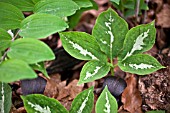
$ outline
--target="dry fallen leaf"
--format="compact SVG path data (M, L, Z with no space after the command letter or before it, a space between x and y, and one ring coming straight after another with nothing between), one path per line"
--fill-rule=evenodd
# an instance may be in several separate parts
M124 105L123 104L124 109L130 112L131 113L142 113L141 108L142 103L142 99L140 95L140 93L137 88L137 81L135 75L130 75L129 79L128 77L126 81L127 82L127 86L124 91L122 95L122 102Z
M163 28L169 28L170 26L170 5L166 4L164 4L162 9L156 16L157 21L156 19L156 25L159 26L161 26Z

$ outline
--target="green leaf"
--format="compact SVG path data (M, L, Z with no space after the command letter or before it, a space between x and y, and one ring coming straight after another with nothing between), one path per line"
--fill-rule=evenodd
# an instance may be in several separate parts
M37 70L43 73L45 76L49 78L48 74L45 67L44 62L42 62L38 63L29 65L35 70Z
M150 49L151 49L155 42L156 32L156 30L154 26L154 21L148 24L143 25L139 25L129 30L127 34L126 35L126 36L123 47L123 51L120 53L122 53L119 57L119 59L124 60L132 55L142 53Z
M11 29L15 29L20 27L20 24L23 19L24 19L24 15L22 13L18 8L10 4L2 2L0 2L0 16L1 14L0 19L0 28L2 28L6 30Z
M103 90L98 99L96 103L96 105L95 109L96 113L118 113L118 105L116 100L109 91L106 85L104 89L105 90Z
M0 113L9 113L10 109L11 109L12 101L12 94L11 87L6 83L0 82Z
M145 113L165 113L165 111L161 110L156 110L154 111L149 111Z
M129 9L133 9L134 11L135 8L135 4L137 4L133 1L135 0L129 1L125 0L127 1L123 1L123 7Z
M10 46L12 37L11 38L10 34L7 34L9 33L5 30L1 28L0 29L0 51L4 51L6 49Z
M119 52L122 48L123 47L123 43L122 42L124 41L126 33L128 32L128 26L126 22L120 17L119 17L117 13L111 9L108 9L108 10L100 14L96 21L96 23L93 29L92 33L93 35L97 40L100 46L102 51L106 53L108 57L112 58L116 57Z
M19 35L25 38L37 38L35 39L41 38L45 38L57 32L65 30L65 29L69 27L68 26L66 22L60 18L56 16L47 14L34 14L30 16L23 20L21 24L21 32L20 30Z
M0 66L0 81L3 82L13 82L17 80L26 79L32 79L37 77L36 73L31 69L27 63L21 60L15 59L9 59L11 60L7 60L1 63Z
M166 68L162 66L154 57L144 54L135 54L137 55L133 55L129 57L123 61L118 61L118 65L121 69L122 70L126 72L134 73L140 75L144 75L149 74L162 68Z
M39 2L35 5L34 10L35 13L43 13L55 15L60 17L64 17L72 15L79 9L79 7L76 3L71 0L43 0Z
M62 44L65 50L72 56L78 59L83 60L98 60L105 61L106 63L107 59L106 56L101 51L99 45L98 45L96 40L93 36L83 32L62 32L64 33L59 33L60 35L60 39L61 37Z
M92 0L90 0L93 5L94 6L83 8L82 7L79 11L78 9L75 14L68 17L69 24L69 28L72 29L77 25L81 17L82 13L88 10L95 9L96 9L97 11L98 7L96 3L97 2L95 2Z
M88 7L92 7L93 6L90 0L73 0L80 8L85 7L83 8Z
M39 2L40 1L42 0L33 0L31 1L35 4Z
M32 95L22 96L21 97L24 103L24 106L27 112L30 113L68 113L68 111L64 108L62 104L55 99L46 97L46 96L39 94L30 94Z
M7 54L8 57L11 58L19 59L24 61L30 64L32 64L48 60L54 60L55 58L55 56L51 49L44 43L43 42L36 39L26 38L22 39L18 39L14 41L11 45L10 50Z
M110 70L110 65L99 61L90 61L88 62L84 65L80 74L79 84L85 83L93 81L97 79L99 79L103 77L108 74L108 73Z
M13 5L20 9L22 11L33 11L34 3L33 4L32 0L0 0L0 2L5 2Z
M109 0L112 2L117 3L115 4L119 5L120 0Z
M73 100L70 111L69 113L91 113L93 106L94 99L94 95L93 93L94 87L90 87L89 89L85 90L76 96L77 97Z

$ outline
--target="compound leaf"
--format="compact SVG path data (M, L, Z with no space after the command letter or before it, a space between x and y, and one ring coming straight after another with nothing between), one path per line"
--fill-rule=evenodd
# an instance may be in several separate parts
M144 25L140 25L129 30L127 34L126 35L126 36L123 47L123 51L120 53L122 53L119 57L120 60L124 60L132 55L142 53L152 48L153 44L155 43L156 31L155 27L154 26L154 22L151 22L151 23Z
M108 73L110 70L110 65L99 61L90 61L88 62L84 65L80 74L79 84L85 83L93 81L97 79L99 79L103 77L108 74Z
M68 26L66 22L60 18L56 16L48 14L34 14L30 16L23 20L21 24L21 32L20 30L19 35L25 38L35 38L37 39L42 38L46 38L48 36L57 32L65 30Z
M0 113L9 113L9 112L11 108L12 102L11 98L12 100L12 94L11 87L6 83L0 82Z
M108 9L108 10L100 14L96 21L96 23L93 29L92 34L97 40L100 46L102 51L109 57L112 58L116 57L122 48L123 47L123 43L122 42L124 41L126 33L128 32L128 26L126 22L120 17L119 17L117 13L111 9Z
M2 28L6 30L19 28L20 26L21 21L24 19L24 16L22 12L16 7L10 4L2 2L0 2L0 16L1 14L0 19L0 28Z
M78 11L79 7L76 3L71 0L43 0L41 1L40 1L35 5L34 10L35 13L43 13L55 15L60 17L64 17L69 16L75 13L77 9Z
M68 113L68 111L63 107L61 103L59 103L56 99L50 98L40 94L30 94L32 95L22 96L21 97L24 103L24 106L27 112L30 113Z
M70 111L69 113L91 113L93 106L94 99L94 95L93 93L94 87L90 87L89 89L85 90L76 96L77 97L73 100Z
M78 59L83 60L99 60L104 61L106 62L107 60L106 55L101 51L99 46L96 40L93 36L83 32L62 32L64 33L59 33L60 35L61 40L64 48L69 54Z
M52 60L55 59L55 56L51 49L44 43L43 42L36 39L26 38L22 39L18 39L16 40L11 44L9 52L7 54L9 58L13 58L22 60L30 64L32 64L48 60Z
M10 60L3 61L0 65L0 81L3 82L13 82L17 80L25 79L29 79L36 78L37 76L36 74L27 63L21 60L15 59L8 59Z
M116 99L115 99L109 91L106 85L104 89L105 90L103 90L98 99L96 103L96 105L95 110L96 108L96 113L117 113L118 111L118 107Z
M135 54L137 55L133 55L129 57L123 61L118 61L118 65L121 69L122 70L126 72L134 73L140 75L144 75L149 74L162 68L164 68L154 57L144 54Z

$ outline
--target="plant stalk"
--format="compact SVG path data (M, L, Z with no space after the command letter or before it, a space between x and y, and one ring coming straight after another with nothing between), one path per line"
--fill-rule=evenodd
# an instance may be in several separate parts
M7 55L7 54L10 49L8 48L3 55L0 60L0 64L4 61ZM11 41L13 42L17 37L19 33L20 30L18 30L14 37L12 37Z

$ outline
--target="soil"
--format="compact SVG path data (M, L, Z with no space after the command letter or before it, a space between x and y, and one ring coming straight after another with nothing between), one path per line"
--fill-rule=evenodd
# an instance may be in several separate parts
M153 55L165 68L148 75L140 76L123 72L119 68L115 68L115 76L119 76L127 81L127 86L123 93L122 92L121 100L119 103L119 113L144 113L151 110L166 110L167 113L170 113L170 47L169 49L170 43L170 0L151 0L148 2L149 10L147 11L143 11L141 15L139 16L137 22L135 16L132 16L128 18L125 18L128 23L130 28L143 23L149 23L155 19L157 32L156 42L152 49L145 53ZM63 48L58 34L54 34L46 39L42 40L50 46L53 50L56 56L55 60L50 62L46 62L47 71L51 79L48 79L43 76L42 73L38 72L37 73L40 79L36 79L31 81L31 83L27 80L15 82L10 84L12 88L13 92L12 98L13 106L10 113L26 113L20 95L34 93L38 92L43 94L49 97L55 98L61 102L69 111L71 103L78 93L91 86L95 86L95 103L100 94L104 78L85 84L78 86L77 85L81 69L85 62L75 59L65 52ZM92 29L95 23L96 18L101 12L106 10L109 7L111 7L117 11L120 16L122 15L121 12L114 8L111 3L108 2L108 0L95 0L99 7L99 10L92 10L84 12L79 23L73 30L78 31L83 31L91 34ZM29 91L21 87L28 87ZM94 108L92 113L95 113Z

